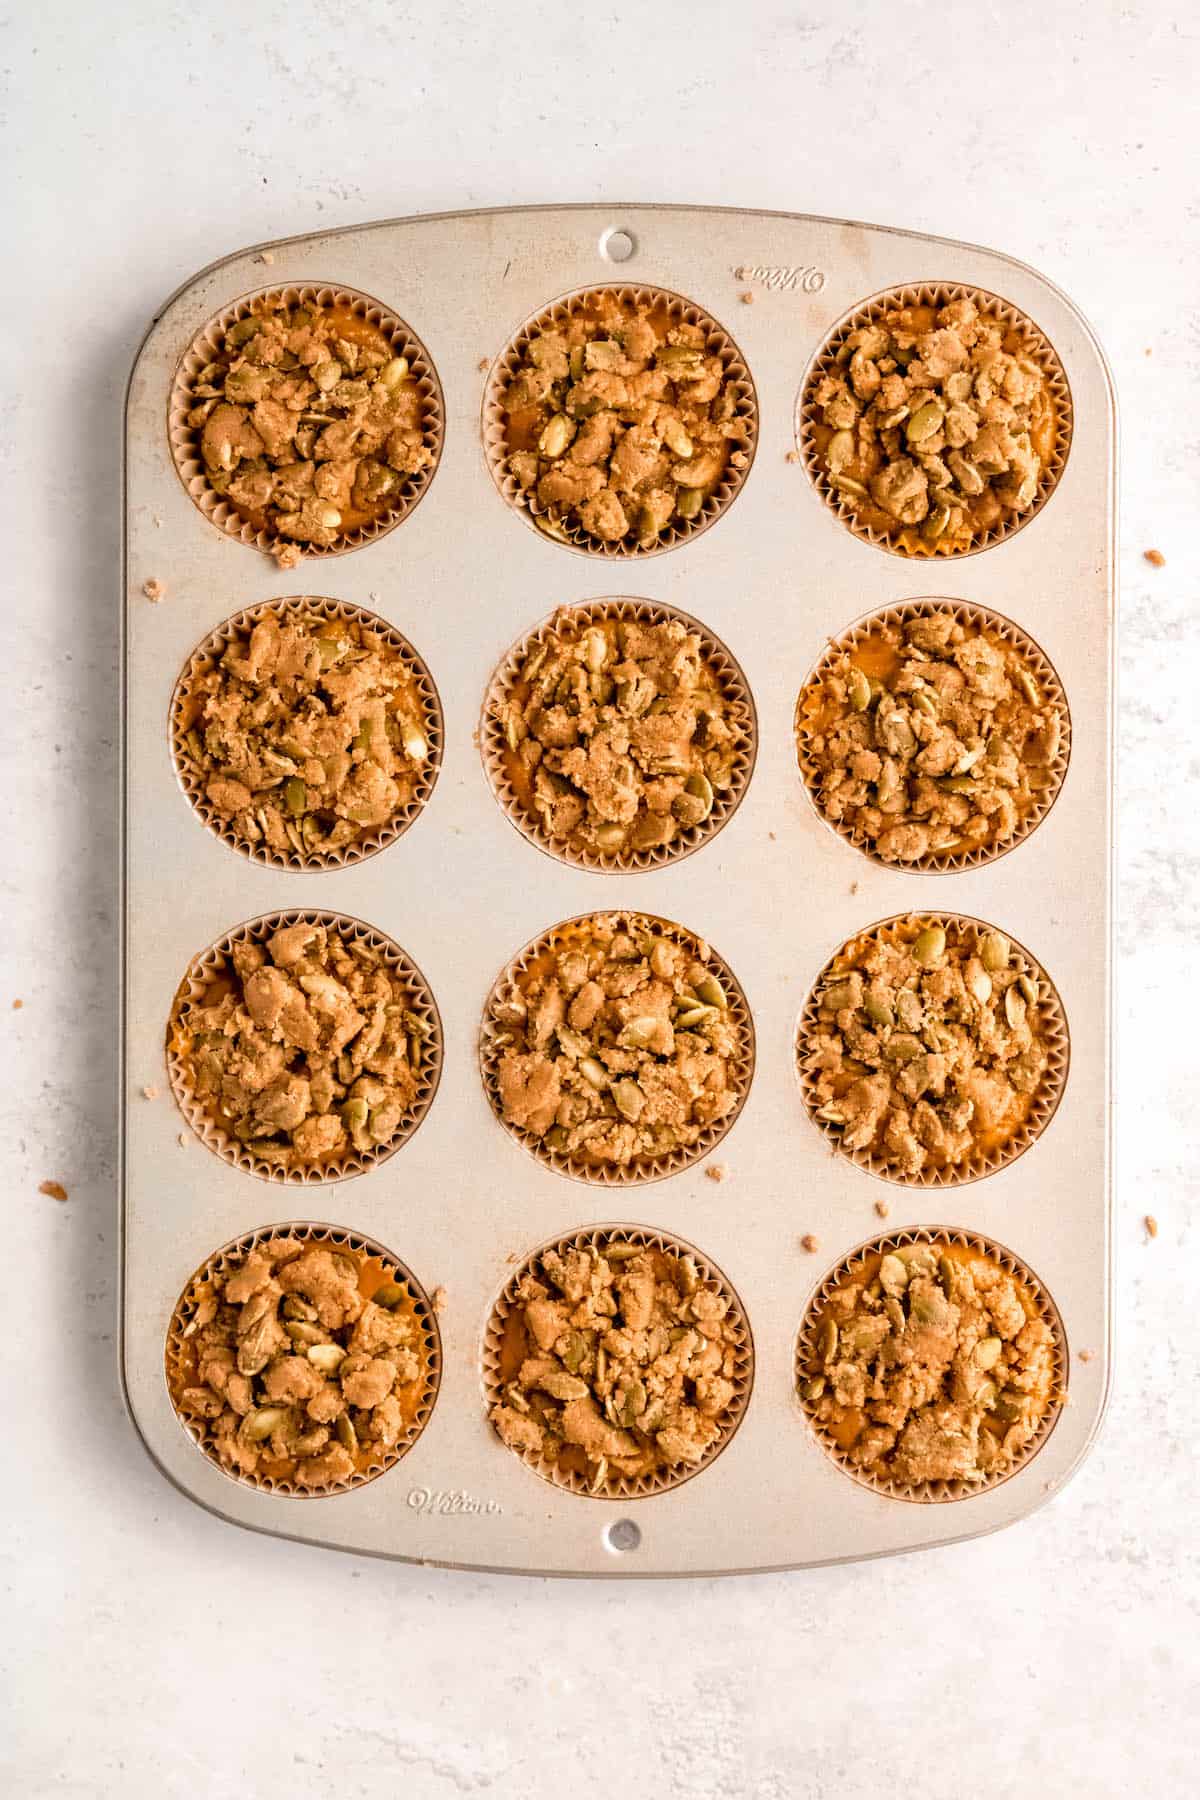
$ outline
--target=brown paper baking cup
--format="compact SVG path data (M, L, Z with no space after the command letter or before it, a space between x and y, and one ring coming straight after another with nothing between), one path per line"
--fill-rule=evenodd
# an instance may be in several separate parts
M485 454L496 485L504 499L533 526L547 511L535 495L522 490L507 469L507 422L501 401L531 340L546 331L557 329L601 298L610 296L624 305L665 307L674 323L696 324L705 330L707 353L720 356L725 376L732 381L736 405L734 416L749 423L747 439L738 446L748 457L743 469L728 468L719 486L708 497L694 521L673 521L650 547L641 547L633 533L616 543L597 540L581 527L563 524L561 537L548 537L588 555L613 558L657 555L699 535L720 517L740 492L752 467L758 436L758 404L754 385L743 356L726 329L696 303L668 290L649 286L617 285L585 289L565 296L526 321L493 366L484 392L482 430Z
M858 1246L831 1270L810 1299L796 1343L794 1369L798 1401L820 1445L841 1470L860 1485L891 1498L920 1503L935 1503L965 1499L998 1487L1025 1468L1050 1437L1064 1404L1068 1379L1068 1357L1065 1332L1059 1312L1039 1278L1020 1258L993 1240L955 1227L929 1226L886 1234ZM981 1481L943 1480L912 1484L868 1474L841 1449L816 1415L816 1403L806 1400L802 1394L809 1366L816 1356L815 1334L820 1314L838 1285L861 1269L871 1257L921 1242L936 1246L956 1245L983 1254L1023 1284L1037 1305L1038 1315L1052 1332L1055 1382L1051 1401L1034 1436L1004 1469Z
M311 1245L325 1245L382 1263L393 1278L407 1289L422 1328L421 1345L425 1363L422 1391L411 1424L396 1445L378 1455L345 1481L303 1488L290 1479L247 1475L222 1463L209 1422L187 1416L175 1405L176 1415L190 1439L226 1477L248 1487L286 1497L306 1499L347 1492L381 1476L401 1461L426 1426L438 1397L442 1363L440 1337L433 1308L421 1284L403 1263L375 1240L343 1228L304 1222L272 1225L255 1230L221 1248L193 1273L179 1298L171 1318L165 1346L165 1373L173 1407L175 1391L184 1384L183 1349L200 1296L197 1290L260 1248L285 1237Z
M946 873L979 867L998 859L1026 840L1051 810L1061 790L1070 757L1071 723L1066 695L1056 671L1041 647L1015 623L998 613L957 600L936 598L911 601L866 614L828 645L801 688L795 712L795 732L800 773L817 814L828 827L867 858L885 868L916 873ZM972 631L989 633L1020 655L1050 708L1057 713L1061 726L1060 750L1048 766L1049 783L1009 837L967 852L934 852L915 860L902 862L882 857L861 829L830 817L821 802L821 768L809 751L808 710L836 659L884 627L902 627L913 620L948 613Z
M1069 384L1059 357L1038 327L1018 307L986 290L951 283L919 283L886 290L865 301L833 329L805 376L797 405L796 436L802 460L821 498L855 536L894 554L909 557L958 557L977 553L1013 536L1038 514L1055 489L1069 455L1073 429L1073 409ZM885 313L909 305L941 306L962 298L972 299L985 317L1019 334L1022 352L1036 362L1045 377L1057 417L1054 450L1042 468L1037 496L1031 507L1010 522L978 531L966 545L904 540L914 529L898 525L885 531L861 522L846 496L832 485L813 430L820 422L814 396L820 379L835 369L837 353L852 332L879 321Z
M391 938L352 916L314 909L296 909L266 914L237 926L194 958L178 989L166 1029L166 1059L171 1088L184 1117L201 1141L226 1163L270 1181L310 1185L340 1180L380 1165L412 1137L427 1114L439 1086L443 1060L442 1022L431 990L419 968ZM189 1016L228 966L234 945L244 943L262 944L278 930L301 923L316 925L376 951L391 971L405 981L409 1006L427 1025L417 1094L389 1141L366 1153L350 1147L340 1160L287 1167L256 1154L214 1122L194 1088L188 1057L178 1047L179 1036L188 1029Z
M703 1287L726 1297L730 1303L728 1316L736 1323L736 1364L732 1379L735 1395L719 1418L721 1434L698 1465L677 1464L655 1474L636 1477L612 1475L594 1492L585 1473L565 1469L533 1452L506 1448L542 1479L579 1496L602 1500L625 1500L648 1497L674 1489L708 1469L727 1446L743 1419L754 1379L754 1350L750 1325L739 1295L722 1271L689 1242L670 1234L637 1225L612 1224L576 1230L544 1243L528 1255L512 1273L494 1304L485 1332L482 1355L482 1385L486 1416L503 1401L506 1381L501 1372L505 1327L513 1307L518 1304L518 1287L524 1275L536 1271L542 1256L551 1251L561 1253L593 1247L598 1250L615 1241L631 1242L678 1257L691 1256L696 1263Z
M444 723L439 695L426 664L406 638L393 625L362 608L328 598L297 596L254 605L230 616L196 647L177 680L170 709L171 752L180 786L199 819L215 837L255 862L281 869L312 871L349 866L377 853L406 833L430 797L440 772L444 742ZM413 796L387 822L351 844L325 852L303 853L293 850L285 854L262 843L254 844L212 808L205 795L203 779L187 744L183 718L197 681L212 672L235 637L247 635L268 615L282 621L286 615L305 623L351 622L376 632L402 660L419 696L429 755L417 775Z
M619 597L563 607L512 646L494 674L484 702L480 738L484 768L500 806L521 834L546 853L571 866L601 872L632 873L683 860L715 836L735 813L745 793L757 756L758 730L754 703L745 675L724 644L701 623L680 610L638 599ZM729 710L729 721L736 734L733 778L727 791L715 795L710 816L699 826L681 831L671 844L643 850L623 850L609 856L572 846L568 840L552 837L512 784L508 767L509 746L505 735L504 712L522 668L536 649L566 631L578 638L591 623L627 619L649 626L675 621L700 637L702 660L715 669Z
M901 914L873 924L846 941L822 968L804 1005L797 1028L795 1047L797 1072L806 1112L834 1150L871 1174L898 1185L928 1189L962 1186L994 1173L1019 1158L1043 1132L1055 1114L1065 1088L1069 1064L1069 1035L1066 1015L1056 988L1032 954L1003 929L968 915L938 912ZM915 1175L901 1174L873 1150L845 1150L840 1126L821 1118L815 1078L803 1067L818 1026L819 997L826 980L835 974L838 961L848 950L872 938L896 940L910 927L942 926L949 941L996 931L1008 939L1016 968L1038 982L1037 1022L1049 1065L1032 1099L1027 1118L1000 1148L978 1152L958 1167L932 1168Z
M480 1033L480 1066L485 1091L501 1126L531 1154L556 1173L589 1183L617 1187L643 1185L670 1176L698 1162L720 1142L740 1114L752 1081L755 1062L755 1037L752 1017L743 989L727 963L709 946L708 967L722 983L729 1001L729 1013L739 1032L740 1050L732 1077L737 1097L732 1112L705 1128L695 1145L643 1160L628 1167L594 1163L550 1149L533 1132L512 1125L503 1115L499 1086L499 1065L509 1041L505 1023L496 1016L498 1007L520 991L522 982L540 956L572 939L581 925L610 920L618 929L653 929L696 954L703 940L686 928L656 915L631 911L598 911L561 922L532 941L499 973L485 1006Z
M409 516L428 488L436 472L444 441L444 404L440 382L428 352L411 328L396 314L371 296L337 285L308 285L266 289L243 296L209 321L193 341L179 363L169 397L168 434L174 463L185 490L210 523L231 537L266 552L290 545L303 557L326 557L352 550L381 537ZM188 415L198 402L193 390L200 370L217 355L230 328L253 313L278 305L347 308L383 334L397 356L406 356L423 400L423 433L434 459L428 467L403 479L394 505L358 528L340 534L333 544L324 547L283 538L268 527L256 528L210 486L200 448L200 429L188 424Z

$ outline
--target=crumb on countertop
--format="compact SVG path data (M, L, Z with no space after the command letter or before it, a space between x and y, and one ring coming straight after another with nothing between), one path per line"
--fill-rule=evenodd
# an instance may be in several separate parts
M728 1166L721 1163L715 1163L708 1166L705 1171L707 1178L712 1181L719 1183L727 1179L729 1172Z
M444 1285L438 1285L433 1291L431 1298L431 1305L434 1313L441 1313L445 1308L448 1298L447 1291Z
M255 259L256 262L269 266L274 264L275 258L274 253L268 250L264 250L257 255Z
M159 1094L159 1088L152 1084L145 1084L141 1089L141 1093L146 1100L151 1101L157 1098Z
M1148 1240L1152 1240L1157 1237L1159 1229L1157 1220L1154 1215L1146 1214L1143 1221L1146 1234Z
M785 462L792 464L797 464L800 460L800 454L796 449L791 449L785 455Z
M68 1198L68 1191L62 1183L56 1180L44 1180L39 1185L39 1193L58 1202L65 1202Z
M1143 552L1144 560L1155 568L1165 567L1166 559L1163 553L1158 548L1150 548Z
M884 1219L888 1217L890 1213L890 1208L889 1203L885 1200L881 1199L874 1202L874 1210L879 1218Z
M806 1252L811 1254L817 1252L820 1247L819 1239L811 1232L803 1235L800 1239L801 1248Z
M490 367L490 360L486 357L480 357L477 367L480 373L487 372Z
M271 553L281 571L290 570L298 566L302 559L302 552L297 544L290 542L276 542L271 549Z
M177 1142L179 1147L187 1149L189 1140L186 1133L180 1132L177 1137Z
M748 305L753 304L755 300L755 295L751 290L746 290L741 293L739 297L742 303Z
M25 1004L22 998L15 998L12 1002L12 1010L21 1010Z
M1093 1359L1095 1352L1089 1348L1081 1349L1077 1352L1077 1359L1081 1362L1085 1363L1089 1362Z
M164 582L155 576L144 581L142 591L147 600L153 603L159 603L163 598L166 591Z

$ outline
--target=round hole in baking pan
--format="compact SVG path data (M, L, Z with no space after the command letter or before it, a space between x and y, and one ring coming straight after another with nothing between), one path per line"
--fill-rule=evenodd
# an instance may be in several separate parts
M1000 858L1026 840L1051 810L1061 790L1071 754L1071 720L1066 695L1056 671L1041 647L1013 621L991 610L952 598L934 598L909 601L866 614L828 644L800 690L795 713L796 748L801 777L817 814L827 826L865 856L884 867L917 873L949 873L982 866ZM820 761L810 744L823 727L820 716L823 685L838 662L888 630L899 630L913 621L947 615L974 633L982 633L1018 658L1022 671L1033 683L1039 708L1046 712L1053 742L1039 771L1044 783L1031 797L1013 832L1003 839L986 842L974 848L933 851L905 860L883 856L859 825L833 818L822 799Z
M499 1406L511 1407L510 1385L529 1349L527 1333L515 1310L522 1281L541 1272L546 1287L554 1291L541 1260L550 1252L561 1256L581 1250L600 1258L615 1245L657 1251L672 1259L689 1259L696 1292L718 1296L727 1303L723 1320L729 1324L728 1348L732 1351L731 1396L714 1418L719 1431L698 1462L673 1461L643 1474L624 1474L589 1458L564 1442L552 1458L534 1446L497 1439L541 1478L582 1497L622 1502L670 1491L708 1469L727 1446L744 1417L754 1379L754 1346L748 1317L738 1294L724 1273L694 1246L675 1235L639 1225L607 1224L566 1233L531 1251L511 1273L493 1307L485 1330L482 1354L483 1400L489 1420ZM605 1545L618 1553L637 1549L641 1533L632 1521L617 1520L607 1529ZM651 1434L642 1433L647 1445Z
M251 860L280 869L312 871L348 866L377 853L406 833L430 798L441 768L444 739L444 724L440 698L427 665L407 639L393 625L364 609L339 601L322 597L295 596L254 605L230 616L196 647L180 675L173 693L170 712L171 750L179 785L200 821L215 836ZM291 620L326 628L346 625L376 633L404 665L428 754L415 777L411 794L382 825L365 829L357 839L336 849L311 851L292 841L287 851L269 847L261 830L257 843L212 804L188 734L195 723L190 714L199 687L221 662L231 645L271 618L277 622Z
M594 1184L628 1187L657 1181L695 1164L717 1145L736 1121L749 1091L755 1064L755 1034L751 1011L743 989L732 969L707 941L685 927L659 916L630 910L588 912L555 925L527 944L500 972L485 1005L480 1032L480 1066L485 1091L499 1123L530 1154L557 1173ZM515 1043L512 1014L524 1004L524 989L547 956L575 946L596 926L616 932L662 936L699 958L704 950L707 973L715 978L725 996L725 1011L735 1037L735 1049L728 1059L735 1103L724 1116L700 1127L693 1144L633 1156L627 1164L586 1157L573 1150L548 1144L545 1136L505 1119L501 1087L503 1061ZM612 1119L620 1118L614 1103Z
M1065 370L1055 350L1035 323L1015 305L985 290L959 284L934 282L905 285L883 291L863 302L837 324L818 351L801 384L796 410L795 432L800 455L819 497L857 538L895 554L908 557L965 556L994 546L1013 536L1040 512L1055 490L1068 460L1073 430L1073 405ZM1035 363L1044 377L1050 404L1052 429L1041 464L1036 496L1026 511L954 537L923 538L917 526L904 526L861 495L834 485L824 453L832 430L820 417L816 396L821 380L838 369L852 333L877 323L888 313L903 307L939 308L962 298L974 301L983 317L1002 328L1012 348Z
M937 912L899 914L865 928L848 939L821 970L802 1008L795 1035L796 1069L802 1097L810 1119L835 1151L871 1174L901 1185L925 1188L957 1187L987 1176L1015 1161L1035 1142L1053 1118L1066 1085L1070 1051L1067 1019L1057 990L1033 955L1001 928L964 914ZM943 930L948 945L973 952L989 934L1006 941L1015 984L1031 983L1036 999L1019 995L1027 1012L1036 1012L1038 1035L1046 1054L1046 1066L1028 1100L1024 1116L1003 1137L994 1131L987 1135L994 1141L975 1148L961 1163L926 1166L908 1174L872 1142L864 1148L846 1149L843 1143L845 1119L838 1116L837 1100L820 1089L821 1070L807 1066L813 1043L822 1032L819 1017L821 997L830 982L846 976L872 944L913 942L922 931ZM885 1018L876 1022L875 1031L893 1032ZM852 1058L866 1075L869 1066Z
M720 518L740 493L753 463L758 437L758 402L751 375L733 338L713 316L692 301L666 289L641 284L591 288L568 294L525 321L491 369L483 396L482 431L485 456L499 493L544 538L586 555L619 558L654 556L695 538ZM544 332L559 329L574 317L588 312L602 299L614 299L624 306L638 306L658 311L668 322L698 325L705 331L707 353L719 357L734 398L733 418L745 433L736 446L717 486L707 495L693 520L675 518L652 543L642 547L633 528L618 542L593 538L581 525L555 521L536 495L523 490L509 470L508 423L502 401L531 342ZM738 467L732 464L732 455L745 458Z
M416 964L390 937L355 917L316 909L280 911L252 919L229 931L192 960L179 986L166 1027L166 1061L171 1088L182 1114L203 1144L226 1163L267 1180L308 1185L336 1181L379 1165L409 1141L424 1119L438 1090L443 1060L442 1022L430 987ZM234 949L240 945L263 946L277 931L300 924L319 926L366 950L404 985L406 1007L416 1023L406 1035L421 1046L413 1093L391 1136L379 1145L359 1151L348 1138L344 1152L316 1161L294 1160L261 1138L243 1144L220 1124L196 1089L189 1056L192 1018L206 997L226 981Z
M192 1441L225 1475L247 1486L284 1497L312 1498L351 1491L393 1468L414 1444L430 1418L438 1396L442 1362L440 1336L433 1307L421 1283L395 1255L373 1239L344 1228L305 1222L290 1222L255 1230L220 1248L190 1277L173 1310L165 1344L165 1376L175 1414ZM353 1258L360 1266L360 1292L365 1300L389 1282L404 1289L397 1304L403 1304L415 1327L421 1370L402 1406L407 1415L400 1435L391 1447L374 1447L353 1433L342 1438L335 1423L327 1448L338 1441L354 1456L354 1474L339 1480L297 1481L297 1458L273 1463L269 1470L245 1469L220 1453L216 1421L203 1417L180 1404L186 1389L204 1388L192 1343L204 1322L213 1278L233 1272L252 1253L285 1239L300 1242L304 1248L327 1249Z
M237 299L207 322L180 359L168 400L168 440L176 469L186 492L207 520L229 537L275 555L284 567L294 567L304 556L334 556L374 541L406 520L426 492L436 472L444 441L444 404L440 382L428 351L409 325L377 299L341 285L311 284L259 290ZM227 333L253 315L282 306L300 306L335 311L380 333L394 353L409 362L409 377L420 397L422 436L432 458L425 468L403 477L392 503L337 534L332 543L321 545L286 538L265 519L242 514L212 486L201 450L202 420L193 423L196 411L210 396L199 394L201 372L221 352Z
M486 774L499 805L522 835L544 852L568 864L597 872L632 873L679 861L707 843L730 820L745 795L757 756L758 730L754 702L744 673L724 644L701 623L678 609L640 599L599 599L559 609L509 649L492 678L485 698L480 731L480 746ZM731 767L726 787L714 791L709 783L710 813L699 825L681 828L672 842L644 849L621 848L607 854L569 836L553 836L533 802L528 775L521 762L509 709L521 699L522 671L537 652L567 634L575 642L592 626L610 627L626 622L657 626L675 621L699 637L701 660L714 675L727 708L727 722L732 730Z
M819 1443L839 1468L857 1482L891 1498L927 1503L958 1500L991 1490L1021 1471L1049 1438L1065 1403L1068 1375L1066 1337L1058 1310L1040 1279L1022 1260L996 1241L959 1228L928 1226L881 1234L848 1253L825 1277L810 1299L796 1340L794 1369L797 1399ZM917 1245L928 1245L952 1261L972 1255L982 1257L1014 1279L1029 1301L1026 1314L1041 1321L1049 1335L1052 1366L1046 1408L1030 1437L1003 1467L978 1479L950 1478L915 1482L898 1479L884 1472L873 1473L853 1460L851 1440L840 1443L835 1423L821 1417L821 1403L828 1393L828 1379L822 1371L831 1366L831 1346L820 1339L830 1298L841 1284L864 1270L873 1276L882 1257Z
M617 263L624 263L632 258L637 248L637 240L632 232L622 227L613 227L605 230L601 235L598 246L601 255L608 260Z

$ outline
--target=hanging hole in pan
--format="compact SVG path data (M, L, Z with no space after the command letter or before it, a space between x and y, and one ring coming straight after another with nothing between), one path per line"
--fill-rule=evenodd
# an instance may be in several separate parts
M603 1540L606 1548L612 1553L621 1554L633 1552L639 1548L642 1534L638 1525L631 1519L620 1519L605 1529Z
M599 250L602 257L612 262L623 263L631 259L637 249L637 240L629 230L617 227L604 230L599 240Z

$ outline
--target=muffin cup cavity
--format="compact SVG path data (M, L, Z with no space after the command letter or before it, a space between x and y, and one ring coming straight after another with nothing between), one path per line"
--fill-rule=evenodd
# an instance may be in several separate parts
M1038 1276L1019 1258L995 1241L962 1229L932 1226L884 1234L852 1250L825 1277L810 1300L795 1345L795 1375L797 1399L819 1444L839 1469L857 1483L889 1498L921 1503L940 1503L968 1498L990 1491L1021 1472L1049 1439L1066 1400L1068 1357L1065 1332L1058 1310ZM820 1377L812 1373L827 1366L827 1346L821 1345L820 1330L826 1307L838 1286L868 1270L874 1260L925 1244L936 1252L974 1253L1011 1276L1033 1303L1033 1314L1048 1330L1052 1368L1048 1401L1031 1437L996 1472L979 1479L944 1479L910 1482L870 1470L854 1460L829 1423L818 1416Z
M944 283L918 283L886 290L865 301L831 331L806 374L797 402L796 439L801 459L819 496L847 529L861 540L900 556L920 558L965 556L992 547L1013 536L1040 512L1055 490L1068 460L1073 430L1072 398L1063 365L1047 338L1025 313L998 295L967 285ZM1036 365L1044 379L1053 415L1053 435L1041 464L1032 503L1016 515L965 531L926 537L917 526L904 525L876 505L869 494L837 486L825 454L832 432L823 418L815 395L823 378L838 374L849 355L850 334L878 324L899 307L941 308L951 302L972 301L985 321L1002 327L1014 353Z
M587 555L614 558L643 557L662 553L697 537L719 519L740 493L752 466L758 438L758 404L754 384L740 351L725 328L705 310L681 295L654 286L618 285L585 289L567 295L538 312L521 326L490 371L483 401L482 426L484 453L498 490L511 507L550 540ZM606 541L590 534L581 524L557 520L535 491L523 489L510 469L509 421L502 402L532 341L592 311L598 302L608 301L658 312L670 325L690 325L704 331L705 354L719 358L734 401L733 419L743 427L739 462L727 461L720 478L690 518L674 517L651 543L640 543L634 528L617 541Z
M421 656L397 628L366 610L328 597L295 596L251 606L230 616L196 647L179 677L172 698L169 723L171 750L178 782L199 820L217 839L256 863L293 871L314 871L350 866L386 848L406 833L428 802L440 773L444 743L444 723L440 699L430 671ZM256 842L238 826L237 817L219 812L207 794L206 777L188 735L193 729L191 715L202 682L216 670L230 645L267 619L330 628L347 625L374 633L400 661L410 682L414 706L419 713L426 753L414 776L411 795L380 825L364 828L359 836L339 847L311 849L292 839L287 849L271 847L261 829Z
M306 909L281 911L255 918L231 930L194 958L179 986L166 1028L166 1062L172 1093L189 1126L208 1149L232 1166L273 1182L308 1185L337 1181L378 1166L402 1147L418 1129L436 1096L443 1064L443 1037L441 1019L430 987L416 964L390 937L358 919L332 912ZM405 1009L413 1020L408 1043L417 1045L412 1095L385 1141L358 1148L348 1130L344 1148L317 1159L292 1158L276 1146L240 1140L224 1127L196 1085L191 1042L197 1012L231 984L234 952L244 945L262 949L278 931L302 925L318 928L365 953L378 966L384 967L405 992Z
M714 1418L718 1433L698 1462L676 1461L645 1474L627 1475L588 1459L583 1449L564 1444L554 1458L510 1438L503 1445L540 1478L579 1496L609 1501L645 1498L674 1489L708 1469L727 1446L744 1417L754 1378L753 1340L747 1315L737 1292L721 1270L692 1245L671 1234L636 1225L606 1225L569 1232L531 1252L512 1273L493 1306L485 1332L482 1355L482 1396L489 1419L511 1402L511 1386L529 1342L518 1314L522 1302L518 1291L524 1278L542 1272L542 1257L584 1251L601 1260L615 1245L620 1255L636 1250L658 1251L672 1260L685 1258L698 1291L723 1298L732 1359L728 1398Z
M168 403L168 437L174 464L187 494L210 523L231 538L277 556L282 568L295 567L303 557L335 556L375 541L404 521L425 494L436 472L444 441L445 417L441 386L430 355L411 327L381 302L354 289L323 284L264 289L244 296L210 319L185 352L177 368ZM226 334L253 316L282 307L300 306L347 315L382 334L396 358L407 360L407 376L420 398L420 431L431 460L416 472L403 475L388 506L352 527L338 532L329 543L297 541L280 533L271 523L249 519L213 487L201 449L202 421L194 423L196 408L204 404L202 373L224 349Z
M595 871L629 874L680 861L709 842L734 815L749 785L758 750L758 727L753 699L744 673L724 644L699 622L680 610L639 599L615 597L563 607L517 642L499 664L485 696L480 735L484 769L499 805L521 834L546 853L574 867ZM674 622L699 636L702 662L716 673L733 738L729 779L723 788L708 787L705 797L711 809L699 825L681 827L672 842L641 849L625 845L607 854L567 836L552 834L543 815L533 807L516 759L518 752L509 721L511 709L517 701L524 670L537 653L565 633L582 637L589 626L625 622L654 626Z
M440 1336L433 1307L421 1283L399 1259L373 1239L347 1229L303 1221L258 1228L223 1247L198 1268L183 1289L170 1320L165 1347L165 1377L176 1416L192 1442L228 1479L279 1497L314 1498L350 1492L392 1469L406 1455L428 1423L438 1396L442 1362ZM360 1442L353 1430L333 1428L329 1435L329 1445L341 1443L354 1463L353 1472L336 1480L296 1479L302 1472L285 1459L249 1472L221 1455L213 1421L181 1404L185 1392L200 1380L192 1343L213 1302L213 1282L235 1273L254 1252L269 1252L286 1240L307 1250L324 1250L350 1257L359 1267L359 1292L365 1300L387 1289L389 1302L413 1319L420 1367L414 1392L407 1396L400 1433L391 1445ZM335 1337L334 1333L317 1330L308 1334L315 1339Z

